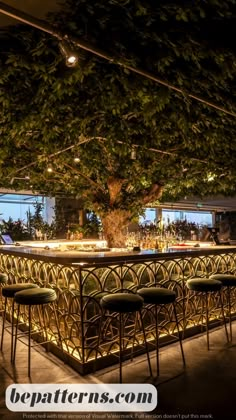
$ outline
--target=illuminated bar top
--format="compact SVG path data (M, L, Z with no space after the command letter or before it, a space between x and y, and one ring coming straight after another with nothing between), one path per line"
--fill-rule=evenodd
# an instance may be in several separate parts
M192 256L202 254L200 255L217 254L222 251L227 252L236 251L236 245L214 245L209 242L194 242L189 241L182 243L171 245L167 249L161 250L148 249L142 250L135 250L128 248L108 248L105 240L93 240L87 239L85 240L72 241L64 240L38 241L26 241L17 243L13 245L0 245L0 252L4 254L18 255L23 257L39 259L46 261L50 260L55 262L68 264L69 263L98 263L104 261L108 262L115 261L124 261L141 260L146 259L149 255L152 259L165 258L172 258L181 254L182 255L191 253Z

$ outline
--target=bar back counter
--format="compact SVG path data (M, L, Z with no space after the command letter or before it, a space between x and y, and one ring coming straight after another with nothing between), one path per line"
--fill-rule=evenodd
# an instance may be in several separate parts
M81 374L86 374L92 371L117 362L118 341L117 330L117 313L103 314L99 299L105 294L126 291L134 293L141 287L147 287L153 284L171 289L176 293L177 311L183 338L193 335L200 332L204 316L199 299L196 295L189 294L186 284L187 279L195 277L207 277L215 273L229 273L234 274L236 270L236 246L214 246L206 248L188 248L172 249L165 252L148 251L92 252L78 251L71 246L67 250L59 248L50 249L50 245L45 244L40 248L23 245L17 246L0 246L0 272L8 274L8 283L31 282L35 283L42 287L53 288L57 294L57 311L60 329L60 338L58 332L52 308L47 304L45 320L48 335L50 342L50 350L69 364ZM126 340L124 357L128 356L132 348L139 353L144 352L143 337L133 318L128 315L124 317L124 329ZM164 306L160 312L159 317L161 336L159 345L171 342L173 333L177 329L171 311ZM221 322L218 298L214 295L210 298L209 305L211 309L211 325L215 326ZM143 317L148 341L152 343L153 337L151 331L154 321L148 309L143 309ZM33 325L36 332L39 324L40 315L36 310L33 314ZM235 293L233 289L231 312L233 316L236 312ZM21 312L21 321L27 325L27 310ZM39 332L38 340L44 341ZM226 304L226 297L223 290L223 299ZM225 304L225 313L227 308Z

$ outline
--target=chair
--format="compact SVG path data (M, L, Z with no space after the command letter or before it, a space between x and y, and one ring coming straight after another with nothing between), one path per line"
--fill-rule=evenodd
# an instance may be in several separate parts
M195 278L187 280L187 286L189 290L195 292L193 293L201 295L202 314L204 310L204 301L205 299L206 319L206 327L207 343L207 347L209 351L209 302L208 302L210 294L218 293L220 301L221 308L221 312L224 324L226 335L227 342L229 341L228 337L228 333L226 325L226 319L225 321L224 311L221 293L222 285L221 281L215 279L203 278Z
M137 292L144 300L144 304L153 306L154 308L155 329L154 331L155 339L156 355L157 377L160 373L159 354L159 328L158 315L160 311L161 307L171 304L173 308L174 315L177 329L183 364L185 367L185 359L179 325L175 304L176 296L175 292L166 288L162 287L146 287L138 290Z
M20 310L20 305L28 306L28 324L29 322L28 331L28 377L32 376L31 375L31 339L33 334L32 330L31 311L32 307L42 305L43 324L43 332L47 339L39 344L49 343L47 332L47 328L45 325L44 310L44 306L53 303L53 310L58 332L59 339L61 343L59 325L56 311L55 307L55 303L57 296L55 290L48 288L40 288L36 289L23 290L15 294L14 299L15 303L18 305L16 326L15 335L15 339L13 355L13 362L15 363L17 340L21 338L18 333L18 325ZM37 330L37 335L39 332Z
M151 364L150 361L147 344L144 326L143 324L141 311L143 304L143 299L139 295L132 293L116 293L112 294L105 294L100 301L101 307L106 311L114 312L119 314L119 323L118 327L119 335L119 380L122 384L122 357L123 347L124 340L123 315L127 313L138 313L140 318L142 329L143 335L145 339L146 350L150 374L152 376Z
M18 283L14 284L10 284L2 287L2 295L5 299L5 303L3 311L3 321L2 325L1 344L0 348L2 352L4 337L5 328L6 330L10 327L6 327L5 324L7 312L7 304L9 299L12 299L11 310L11 360L12 362L13 354L13 346L14 324L14 297L15 293L20 291L39 287L38 285L31 283Z
M231 291L233 287L236 287L236 276L231 274L227 274L217 273L215 274L210 276L210 279L214 279L222 282L223 287L226 287L227 292L226 296L228 309L229 329L230 329L230 341L232 341L232 326L231 307Z

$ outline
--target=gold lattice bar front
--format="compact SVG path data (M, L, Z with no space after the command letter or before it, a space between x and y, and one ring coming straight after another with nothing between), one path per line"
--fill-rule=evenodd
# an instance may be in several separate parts
M186 280L193 277L204 277L216 273L234 273L236 269L236 247L216 247L187 251L159 253L153 251L147 252L88 252L72 250L66 251L55 249L34 248L29 246L1 246L0 251L0 270L8 275L8 283L33 282L43 287L50 287L56 290L58 298L57 305L57 311L60 328L60 337L58 337L58 331L51 306L46 309L46 317L47 333L51 341L50 350L60 357L83 375L93 370L116 362L117 344L117 314L103 314L100 304L100 299L104 294L124 290L135 292L138 288L154 284L170 288L175 291L177 298L177 310L181 328L184 337L192 335L199 331L204 318L198 296L189 295L186 286ZM125 345L125 353L129 353L133 347L140 352L144 351L143 339L134 319L128 314L124 317ZM161 343L169 342L176 328L170 309L163 308L159 315L161 334ZM152 314L149 310L143 309L143 316L148 340L153 341L152 330L154 321ZM210 300L211 314L211 323L215 325L220 322L220 312L218 308L218 298L213 296ZM39 314L35 312L34 317L34 330L39 329ZM27 313L22 312L21 318L27 325ZM230 308L233 315L236 311L236 303ZM236 302L234 290L231 302Z

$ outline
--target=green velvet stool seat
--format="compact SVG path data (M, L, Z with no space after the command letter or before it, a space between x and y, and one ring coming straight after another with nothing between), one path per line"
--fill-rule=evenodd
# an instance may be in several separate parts
M175 303L176 299L176 295L174 291L168 289L163 287L146 287L138 290L138 294L143 298L145 305L149 305L153 306L154 310L154 314L155 328L154 332L155 336L156 358L157 376L160 374L159 353L159 313L162 307L170 304L172 305L177 329L178 333L178 336L183 363L185 367L185 358L183 349L181 336Z
M210 276L210 279L214 279L220 281L221 281L222 285L227 289L227 293L226 295L227 301L229 325L230 333L230 339L232 342L232 324L231 309L232 305L231 292L232 288L235 288L236 286L236 276L231 274L216 273L216 274Z
M5 298L5 302L3 312L3 322L2 326L1 343L1 344L0 348L2 352L3 346L5 328L6 329L9 327L5 327L6 318L7 312L7 308L8 300L12 298L11 311L11 360L12 362L13 354L13 346L14 324L14 309L15 311L14 302L14 296L17 292L35 288L39 288L36 284L30 283L18 283L14 284L9 284L2 287L2 296Z
M224 311L222 298L221 293L222 286L222 282L216 279L208 278L195 278L187 280L187 286L189 290L197 294L201 297L202 314L204 310L204 303L205 301L206 319L206 327L207 343L207 347L209 351L209 298L210 294L218 293L220 301L222 319L223 319L225 330L227 342L229 341L227 328L226 325L226 320L224 315Z
M60 334L58 320L55 306L55 302L57 299L57 295L54 289L46 288L38 288L34 289L23 290L15 293L14 300L18 306L17 315L16 329L15 334L15 340L13 356L13 362L15 362L17 342L21 336L18 332L18 323L20 312L20 305L28 306L28 334L27 332L28 340L28 376L31 377L31 339L33 334L32 327L32 316L31 311L32 307L37 306L41 306L43 323L42 330L47 339L39 344L44 344L49 342L47 332L47 327L45 324L44 307L48 304L53 304L53 312L55 319L57 327L59 338L60 340ZM39 320L41 317L39 314ZM37 335L39 332L37 330Z
M201 293L207 292L205 293L211 292L215 292L220 291L222 287L222 283L220 281L206 278L195 278L187 280L187 286L189 290L192 290L196 292L203 292Z
M141 311L143 304L143 299L139 295L132 293L122 293L107 294L101 298L100 303L103 310L106 311L118 313L119 317L119 324L118 328L119 332L119 380L122 384L122 357L124 337L123 330L124 330L123 319L123 315L127 313L139 313L142 328L142 332L144 337L146 348L146 352L149 366L150 374L152 375L151 367L148 350L144 326L143 324Z

